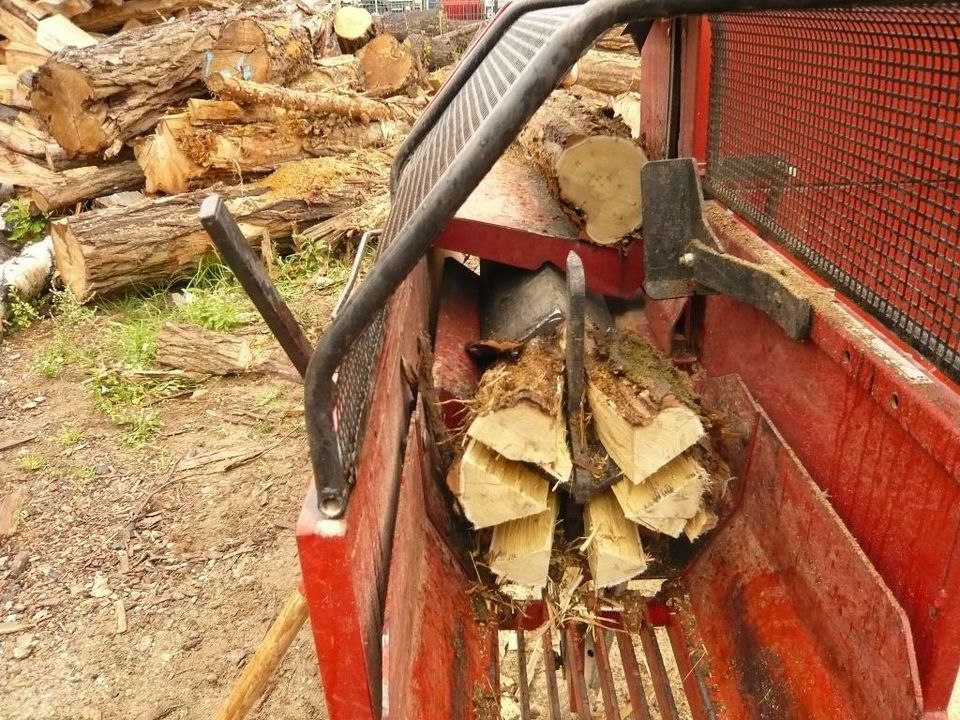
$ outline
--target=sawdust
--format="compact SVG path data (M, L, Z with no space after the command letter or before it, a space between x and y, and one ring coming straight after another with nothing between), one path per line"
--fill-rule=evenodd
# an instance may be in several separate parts
M344 179L357 172L357 164L351 159L345 158L325 157L285 164L256 184L266 190L263 196L265 199L276 200L299 197L305 198L318 192L343 183Z

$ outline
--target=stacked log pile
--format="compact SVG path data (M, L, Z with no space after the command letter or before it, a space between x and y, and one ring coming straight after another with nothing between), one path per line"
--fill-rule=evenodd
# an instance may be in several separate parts
M436 11L374 17L365 10L317 0L263 0L249 4L222 0L0 0L0 189L29 201L34 212L52 214L51 235L55 265L62 283L81 300L143 284L164 284L194 267L211 248L195 217L199 201L214 189L226 198L254 243L266 232L274 242L321 221L337 230L322 237L343 237L357 218L381 215L392 150L401 142L439 84L430 72L456 61L480 24L449 21Z
M465 434L463 452L448 474L448 484L467 518L477 530L491 528L485 564L506 582L540 589L547 583L551 562L563 553L553 547L575 539L596 588L616 586L644 573L651 561L651 546L657 554L669 553L669 542L694 542L718 523L712 507L724 491L728 473L714 453L689 380L639 335L616 330L594 330L586 359L586 424L582 435L596 438L588 469L599 490L581 506L571 488L574 470L564 406L563 333L538 336L493 363L482 376ZM600 489L608 456L615 464L617 472L611 488Z

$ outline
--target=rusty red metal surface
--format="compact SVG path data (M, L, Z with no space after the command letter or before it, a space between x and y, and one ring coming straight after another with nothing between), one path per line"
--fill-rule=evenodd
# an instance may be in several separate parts
M710 24L706 16L689 16L683 20L683 37L682 54L680 127L678 142L679 157L693 157L699 165L706 162L707 153L711 62L710 45ZM656 73L666 71L659 68L649 68Z
M434 344L433 382L441 405L441 410L446 427L452 431L458 430L467 417L463 401L473 397L479 384L480 372L473 359L465 349L467 344L480 339L480 318L478 301L479 285L479 275L451 257L444 260Z
M422 410L418 408L411 421L406 443L382 636L383 662L383 720L432 720L436 718L463 720L475 717L474 699L483 695L494 696L488 681L485 648L490 647L486 632L474 619L469 581L429 518L425 505L425 489L437 481L428 465L430 454L424 450Z
M297 526L297 540L303 580L330 720L372 720L380 715L380 634L399 482L401 451L408 427L410 391L400 369L403 361L416 368L417 338L427 327L427 277L425 263L421 263L401 286L389 310L383 350L372 395L365 439L358 463L357 480L346 516L340 520L323 520L317 511L312 483L303 504Z
M643 70L641 77L641 119L640 142L646 151L650 160L658 160L667 158L669 143L668 132L670 107L671 57L671 34L672 20L665 19L654 22L641 51L641 63Z
M707 299L701 350L702 365L710 375L738 373L861 546L909 617L926 709L934 712L945 708L960 664L960 417L960 397L935 371L907 354L887 332L867 324L795 270L786 270L795 282L807 282L817 300L811 342L789 342L775 324L760 313L736 301L715 295ZM710 218L728 250L748 259L766 258L790 269L793 264L772 254L766 243L721 213L711 212Z
M903 610L825 498L759 407L753 408L755 421L743 451L747 460L741 505L696 561L685 579L701 637L709 655L712 683L727 718L825 719L848 718L870 720L919 718L923 708L910 628ZM707 408L742 407L750 400L733 396L747 392L741 383L728 380L707 384L704 400Z

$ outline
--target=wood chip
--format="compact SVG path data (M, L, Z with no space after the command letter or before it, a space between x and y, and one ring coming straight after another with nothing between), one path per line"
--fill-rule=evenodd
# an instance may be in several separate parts
M16 487L7 493L0 502L0 537L7 537L12 536L16 532L19 522L20 510L23 500L24 492L22 487Z
M10 440L0 441L0 452L14 448L32 441L38 436L35 434L33 435L21 437Z
M123 600L118 598L114 603L114 607L116 619L116 633L121 634L126 632L128 627L127 623L126 612Z
M26 620L22 621L13 621L0 623L0 635L5 635L17 633L34 627L35 623Z

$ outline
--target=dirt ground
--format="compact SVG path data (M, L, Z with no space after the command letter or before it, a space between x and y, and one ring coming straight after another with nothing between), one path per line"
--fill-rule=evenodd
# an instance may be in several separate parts
M293 526L309 478L305 435L302 426L302 386L285 369L205 382L198 389L156 404L162 428L140 448L130 448L123 429L111 423L91 402L88 376L68 366L53 380L36 370L38 353L51 339L51 321L45 320L0 343L0 446L22 438L27 442L0 452L0 501L14 494L21 496L16 533L0 540L0 716L3 720L61 718L150 720L212 717L246 658L254 649L299 578ZM250 716L276 720L326 717L310 635L304 628L275 676L266 698ZM218 450L243 451L232 470L209 460Z

